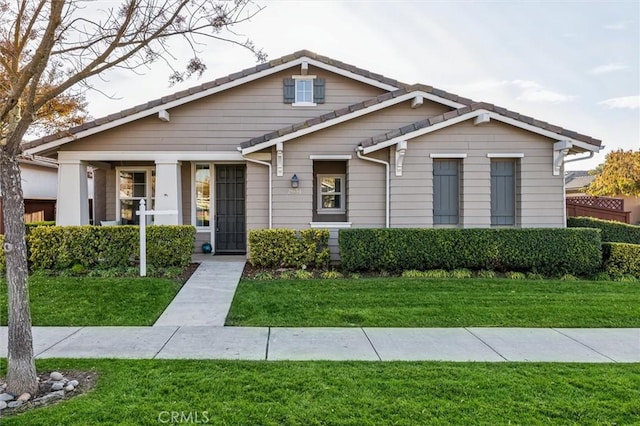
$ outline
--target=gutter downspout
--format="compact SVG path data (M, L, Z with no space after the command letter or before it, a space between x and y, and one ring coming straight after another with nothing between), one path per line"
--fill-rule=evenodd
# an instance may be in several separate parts
M364 147L358 146L356 150L357 157L363 160L385 165L386 171L386 182L385 213L385 218L386 222L385 227L388 228L390 227L390 171L390 163L385 161L363 156L362 153Z
M247 161L265 166L268 168L268 186L269 184L268 193L268 202L269 206L268 210L269 222L269 229L272 229L272 216L273 216L272 212L273 208L272 200L273 196L272 183L272 164L268 162L263 161L249 158L244 156L241 151L241 148L238 148L241 154L243 159Z

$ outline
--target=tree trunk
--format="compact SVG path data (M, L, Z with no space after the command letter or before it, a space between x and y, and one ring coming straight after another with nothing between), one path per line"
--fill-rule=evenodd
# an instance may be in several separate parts
M4 247L6 262L6 273L8 293L8 351L7 392L19 395L25 392L35 395L38 385L34 359L28 287L28 273L24 218L24 203L19 165L16 156L7 151L7 147L0 147L0 191L3 201L5 232L5 242Z

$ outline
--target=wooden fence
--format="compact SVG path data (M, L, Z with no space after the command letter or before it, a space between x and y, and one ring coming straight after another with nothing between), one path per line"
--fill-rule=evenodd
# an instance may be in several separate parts
M624 200L622 199L603 197L580 196L578 197L566 197L566 206L567 216L584 216L597 218L605 220L611 220L626 223L630 223L630 211L624 211Z

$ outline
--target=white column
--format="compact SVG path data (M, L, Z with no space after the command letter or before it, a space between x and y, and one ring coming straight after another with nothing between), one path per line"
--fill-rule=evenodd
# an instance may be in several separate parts
M182 224L181 185L181 175L180 162L176 160L156 160L156 176L155 201L154 210L174 210L178 211L178 215L160 215L154 216L154 223L158 225L175 225Z
M89 225L88 185L87 170L87 164L78 160L59 160L58 175L56 225Z

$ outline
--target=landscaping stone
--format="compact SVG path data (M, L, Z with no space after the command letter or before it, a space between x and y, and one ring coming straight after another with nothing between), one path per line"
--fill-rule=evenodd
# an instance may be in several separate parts
M62 398L65 394L65 390L59 390L47 394L39 398L34 400L33 403L35 405L40 405L49 402L53 400Z
M68 382L68 385L70 385L74 387L77 387L79 384L80 383L76 380L72 380Z
M9 393L3 393L1 394L0 395L0 401L11 401L15 399L15 396Z
M22 393L17 399L17 401L21 401L24 402L28 401L31 397L31 394L27 393Z
M0 401L0 410L2 410L6 408L7 407L7 403L4 401Z
M10 408L16 408L21 406L25 403L22 401L21 401L15 400L17 401L12 401L7 404L7 407Z
M55 382L55 384L54 382L51 388L53 392L54 391L62 390L64 386L62 382Z
M63 376L60 372L52 372L50 375L50 379L55 381L59 381L63 380L64 377Z
M74 390L76 388L72 385L67 384L64 388L64 390L69 392Z

